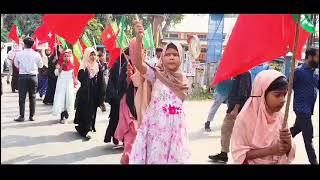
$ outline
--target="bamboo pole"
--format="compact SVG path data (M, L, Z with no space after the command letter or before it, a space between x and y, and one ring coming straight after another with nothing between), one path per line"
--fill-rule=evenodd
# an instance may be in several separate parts
M290 73L289 84L287 97L287 101L285 109L285 113L284 120L282 126L282 128L286 128L287 126L287 122L289 113L289 109L291 100L291 96L293 87L293 82L294 74L295 64L297 48L298 41L299 37L300 21L301 16L299 13L297 22L298 21L296 25L296 29L294 45L292 60L291 65Z

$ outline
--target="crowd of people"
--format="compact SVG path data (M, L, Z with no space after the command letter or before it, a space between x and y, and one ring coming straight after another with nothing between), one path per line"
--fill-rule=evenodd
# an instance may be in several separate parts
M157 48L155 58L147 60L143 44L144 27L140 21L135 21L135 27L136 37L132 39L128 48L124 50L111 68L109 68L105 49L90 47L86 48L77 73L75 72L73 54L71 49L64 49L59 43L53 50L49 49L36 52L32 48L34 40L28 36L23 39L23 48L16 45L8 54L10 69L8 77L12 76L11 83L12 92L18 90L20 116L13 120L19 122L25 121L25 101L27 93L29 94L30 121L35 121L36 105L35 101L37 92L43 98L43 104L52 105L52 114L60 117L60 123L66 123L70 114L75 114L74 118L75 130L84 138L91 139L96 131L95 125L98 108L106 112L105 102L110 104L109 122L103 142L118 145L120 140L123 144L124 149L120 162L124 164L183 164L189 162L191 155L188 144L188 137L187 126L183 104L187 96L188 88L188 79L182 71L183 53L181 45L170 41L164 48ZM213 119L220 105L227 104L227 110L221 130L221 152L215 155L208 155L213 162L228 162L228 155L230 151L235 163L244 164L286 164L291 163L295 156L295 145L293 139L298 133L302 132L308 157L311 164L318 164L314 149L312 144L313 130L311 119L319 85L319 76L313 72L319 65L319 49L311 48L306 50L305 63L295 70L293 83L294 97L293 104L297 119L293 127L281 128L284 117L281 111L285 103L288 89L288 79L280 72L266 68L252 74L248 71L228 80L219 83L215 88L215 99L205 123L205 131L211 131L210 123Z

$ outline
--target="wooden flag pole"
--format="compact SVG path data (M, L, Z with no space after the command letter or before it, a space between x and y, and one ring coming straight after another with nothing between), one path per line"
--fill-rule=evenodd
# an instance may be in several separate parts
M289 114L289 109L291 100L291 96L293 87L293 83L294 73L296 57L297 47L299 36L300 24L300 20L301 16L299 13L296 26L296 30L294 46L292 59L290 73L289 84L287 98L287 103L286 103L284 119L282 126L282 129L287 127L288 116Z

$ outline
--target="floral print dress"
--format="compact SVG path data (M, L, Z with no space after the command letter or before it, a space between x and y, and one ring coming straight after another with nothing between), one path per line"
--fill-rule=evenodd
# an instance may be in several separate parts
M189 162L190 156L190 152L188 148L188 141L185 114L183 110L183 103L181 99L175 95L173 91L166 86L158 79L156 79L155 72L149 66L144 77L153 83L151 98L150 103L143 118L142 123L138 131L130 156L129 163L132 164L183 164Z

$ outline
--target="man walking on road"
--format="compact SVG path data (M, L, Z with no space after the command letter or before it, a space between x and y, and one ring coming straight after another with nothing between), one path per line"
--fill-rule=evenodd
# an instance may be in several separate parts
M30 114L29 119L30 121L34 121L33 117L35 113L35 104L36 104L35 100L38 83L37 76L38 72L38 68L42 68L43 66L42 58L41 58L40 54L31 49L34 43L33 39L29 37L27 37L23 40L24 44L24 50L18 53L17 53L16 57L14 61L15 66L19 68L19 78L18 82L19 86L19 104L20 116L16 119L14 119L14 121L21 122L25 120L24 116L25 112L25 102L27 91L29 95L29 104Z
M314 48L306 49L306 58L305 63L295 69L294 75L293 88L294 92L293 109L296 115L296 120L294 126L290 128L291 133L293 138L294 137L301 132L302 132L303 137L306 151L308 156L309 162L312 164L318 164L317 158L315 152L312 141L313 137L313 127L311 117L313 115L314 107L317 97L317 89L319 89L319 75L315 73L315 69L319 67L319 49Z

